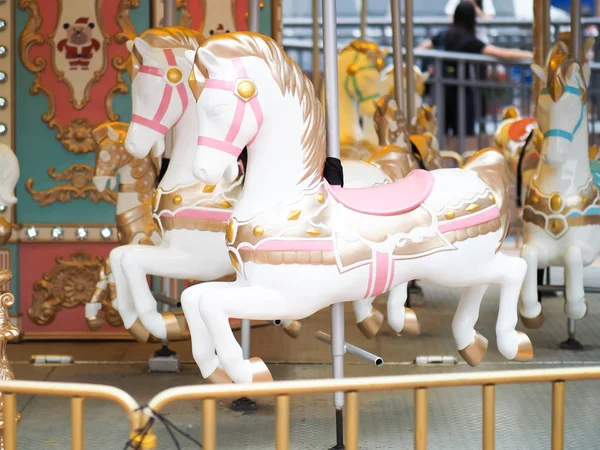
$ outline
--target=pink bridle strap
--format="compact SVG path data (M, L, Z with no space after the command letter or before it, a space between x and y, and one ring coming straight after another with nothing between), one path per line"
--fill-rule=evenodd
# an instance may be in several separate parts
M161 123L169 107L172 97L174 88L170 84L166 83L157 111L152 118L144 117L133 113L131 123L137 123L164 135L168 132L168 128ZM179 122L188 106L188 97L184 83L184 79L182 76L182 80L176 84L176 89L182 103L182 112L174 125ZM164 69L152 66L141 65L139 72L152 76L163 77L166 71ZM177 67L176 59L172 49L163 49L167 64L171 67Z
M264 118L261 106L256 95L248 100L243 99L239 96L236 106L233 118L232 123L226 136L223 140L202 136L198 136L198 145L209 147L232 155L237 158L244 148L237 146L234 143L238 135L245 116L246 109L246 105L249 104L251 108L258 125L256 132L246 145L251 145L255 140L262 125ZM204 86L205 89L217 89L235 93L237 82L241 79L247 79L248 76L241 58L233 58L232 62L239 78L235 82L233 81L214 79L207 79Z

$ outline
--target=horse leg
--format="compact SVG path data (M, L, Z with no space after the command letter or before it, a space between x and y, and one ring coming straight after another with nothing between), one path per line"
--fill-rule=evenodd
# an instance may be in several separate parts
M356 300L352 302L353 307L358 328L367 339L373 338L379 331L382 325L384 319L383 314L372 306L375 297L370 297L364 299Z
M231 378L236 383L247 383L261 381L271 381L272 377L263 362L259 358L243 359L242 349L235 338L228 321L230 317L249 319L276 320L281 318L286 319L290 318L288 306L289 302L277 291L272 290L257 286L245 287L232 287L231 285L222 289L214 289L208 290L202 295L199 305L201 315L212 336L221 364ZM311 309L307 309L304 314L297 311L298 304L293 304L293 310L299 318L315 312ZM310 308L310 302L306 302L303 306Z
M478 319L480 306L488 284L464 287L462 291L458 307L455 314L452 325L452 329L454 338L460 353L464 360L471 366L477 366L486 354L488 343L487 339L475 331L475 325Z
M538 278L537 274L538 270L539 253L538 248L530 244L525 244L521 251L521 256L527 264L526 272L520 299L520 311L521 319L525 327L532 329L539 328L544 323L544 318L541 304L538 300Z
M126 251L122 257L122 267L133 297L135 308L144 327L153 335L160 339L167 339L171 340L180 338L185 324L180 323L177 316L171 313L162 315L158 312L156 301L148 285L146 277L149 274L164 277L186 279L197 279L198 256L190 254L181 250L166 247L136 246Z
M565 264L565 292L566 300L565 311L569 319L574 320L582 319L586 315L587 307L585 300L585 295L583 283L583 260L582 249L578 246L571 246L566 251L564 256Z
M280 320L281 325L283 328L285 333L290 337L294 339L295 339L299 336L300 330L302 326L300 322L296 320L292 320L288 319L289 320Z
M109 257L111 269L115 281L117 294L119 299L116 306L119 313L123 321L124 326L137 341L142 343L147 342L150 337L149 333L143 326L139 320L128 284L122 269L121 262L123 254L130 246L125 245L117 247L111 251Z
M387 309L388 315L388 323L397 333L406 335L415 336L420 334L420 329L417 317L412 309L404 306L408 298L408 281L395 287L389 292L388 297Z
M495 257L493 269L500 280L501 289L498 316L496 326L498 349L507 359L522 362L531 360L533 356L533 349L530 341L526 334L515 330L518 320L518 308L519 294L525 277L530 268L529 264L522 259L510 257L498 252ZM537 270L534 266L532 271L535 279Z
M231 379L219 365L219 360L215 352L214 344L211 336L202 318L199 308L199 302L204 292L213 289L222 289L224 285L230 283L216 283L203 283L192 286L184 290L181 296L181 303L184 314L188 324L191 340L193 357L203 376L207 381L215 383L230 383Z

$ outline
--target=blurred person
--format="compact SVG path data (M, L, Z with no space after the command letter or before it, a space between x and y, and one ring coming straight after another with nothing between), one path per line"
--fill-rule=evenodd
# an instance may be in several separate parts
M474 5L470 0L458 4L454 14L453 23L447 30L440 33L431 39L427 39L419 45L417 49L436 49L448 51L481 54L504 59L533 59L533 52L524 50L504 48L482 42L476 35L475 25L476 21L476 10ZM445 122L446 132L455 135L459 134L457 113L458 97L458 86L445 86ZM476 97L472 88L466 87L466 136L473 136L475 132L475 121L476 117L475 104ZM458 63L447 59L443 64L444 78L457 78ZM486 79L486 66L480 63L476 68L477 79ZM482 108L477 116L481 116L485 110L485 99L481 95L480 100ZM470 64L467 63L465 73L468 78L470 71Z
M471 3L475 6L476 18L479 19L491 19L495 17L496 11L492 0L448 0L445 9L445 14L449 16L452 20L455 11L458 4L464 1ZM488 32L486 28L482 27L476 30L476 36L483 42L487 44L489 41Z

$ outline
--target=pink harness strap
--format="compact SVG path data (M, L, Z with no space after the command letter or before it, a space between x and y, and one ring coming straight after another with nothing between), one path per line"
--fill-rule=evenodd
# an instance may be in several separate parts
M230 154L237 158L244 148L237 146L234 143L240 131L244 118L246 110L246 105L249 103L258 125L255 135L250 139L246 145L251 145L256 138L264 120L264 116L258 98L255 96L247 101L238 97L238 98L231 125L225 139L221 140L205 136L199 136L197 142L198 145L204 146ZM234 82L226 80L212 79L207 79L204 86L205 89L215 89L227 91L234 93L239 79L248 78L247 72L241 58L233 58L232 62L239 78Z
M137 123L164 135L168 132L168 128L161 123L170 105L173 94L173 86L166 84L162 94L161 101L155 114L151 119L135 114L132 115L131 123ZM176 85L176 89L182 103L182 112L174 125L177 125L181 119L189 104L188 97L184 83L181 81ZM139 72L149 75L159 77L163 77L166 70L152 66L142 65ZM176 59L172 49L164 49L163 51L169 67L177 67Z

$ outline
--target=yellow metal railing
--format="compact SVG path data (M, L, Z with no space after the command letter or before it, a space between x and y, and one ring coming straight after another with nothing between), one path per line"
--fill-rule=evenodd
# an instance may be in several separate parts
M204 450L216 450L216 399L270 396L276 397L275 438L277 450L286 450L290 448L290 396L340 392L345 392L345 437L347 450L357 450L359 435L359 392L412 389L414 393L414 418L415 422L414 445L415 450L427 450L428 425L427 400L428 389L471 386L482 386L483 410L483 425L482 448L486 450L495 450L495 397L497 385L552 382L552 450L562 450L564 445L565 385L566 381L600 380L600 367L524 370L403 376L360 378L337 380L316 380L263 383L252 385L202 385L169 388L155 396L147 406L157 413L170 403L185 400L201 400L203 415L202 442Z
M119 404L125 411L128 417L132 432L139 429L147 419L139 409L138 403L127 393L115 387L91 384L29 381L0 381L0 391L4 395L4 450L17 450L17 395L33 395L67 397L71 397L71 450L84 450L85 446L84 427L84 401L88 398L100 399ZM155 448L155 439L153 435L148 435L144 441L145 448Z
M0 381L0 391L4 396L4 449L17 450L17 408L16 395L33 395L71 397L72 450L84 450L84 402L86 398L103 399L120 405L128 416L132 432L131 436L141 450L156 449L156 438L151 429L147 436L139 436L140 432L151 418L145 413L158 413L168 405L177 401L202 400L202 443L205 450L216 450L216 400L228 398L274 396L276 400L275 429L275 449L280 450L290 449L290 396L340 392L345 392L345 437L347 450L357 450L359 437L359 396L361 392L411 389L414 393L414 449L427 450L428 426L428 389L471 386L482 386L483 414L483 432L482 449L495 450L495 398L497 385L552 382L552 450L564 449L565 383L571 381L600 380L600 367L587 367L565 369L546 369L405 376L359 378L338 380L287 381L249 385L201 385L170 388L156 395L142 413L137 402L128 393L113 387L89 384L19 381Z

